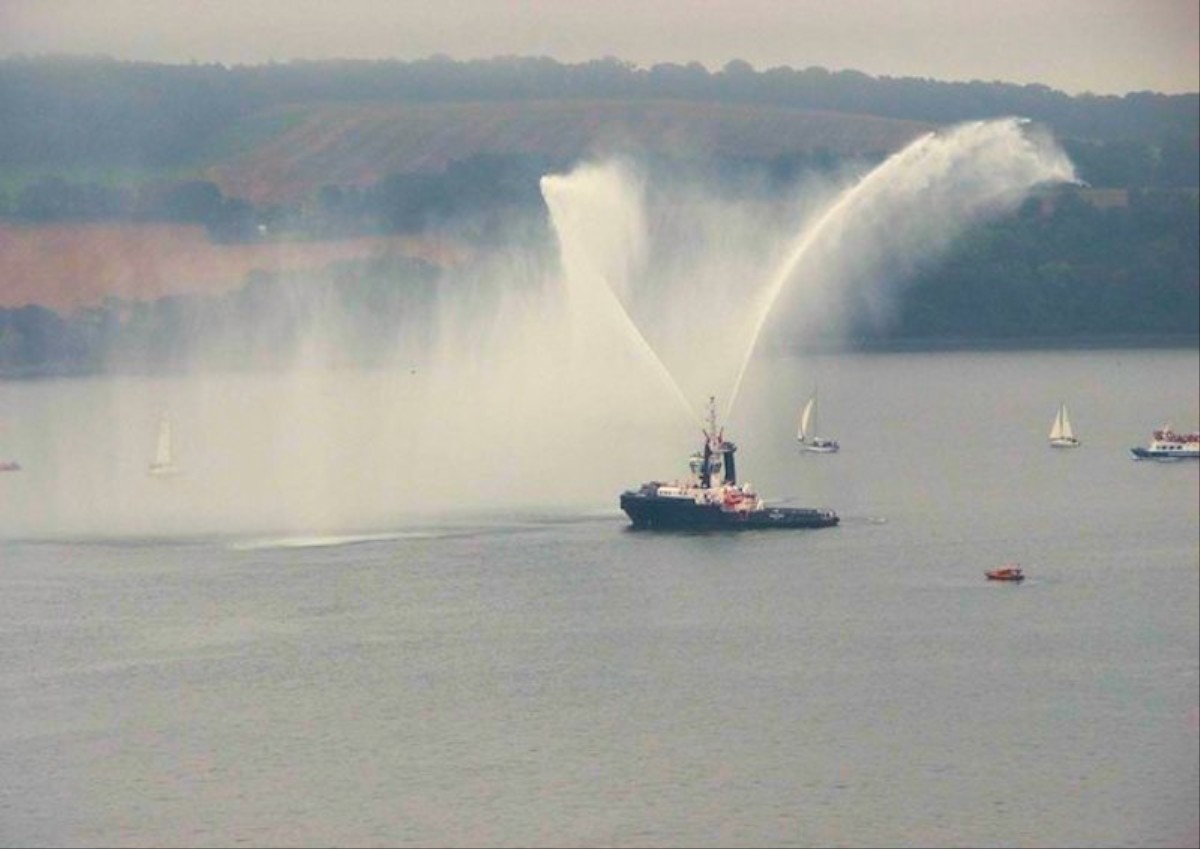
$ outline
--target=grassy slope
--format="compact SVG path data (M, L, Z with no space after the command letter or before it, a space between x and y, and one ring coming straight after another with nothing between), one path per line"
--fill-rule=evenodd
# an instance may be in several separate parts
M256 136L251 143L229 140L231 155L206 167L204 176L216 182L225 194L261 203L300 201L325 184L365 186L391 173L439 170L449 161L477 154L539 154L566 160L613 152L688 155L720 154L763 158L821 148L849 156L894 151L930 127L922 123L863 116L754 105L707 104L679 101L533 101L501 103L385 104L292 106L275 115L257 116L245 131ZM276 133L263 133L263 127L276 127Z
M325 184L366 186L389 174L442 168L449 161L481 153L546 155L566 161L607 152L763 157L822 148L841 154L876 154L897 149L930 127L914 122L763 106L639 101L545 101L504 103L311 105L290 106L252 115L222 135L206 161L193 170L118 172L82 169L65 177L127 184L164 177L214 179L226 195L263 203L299 203ZM315 244L218 245L210 243L199 228L110 223L89 225L0 226L0 309L35 303L63 311L97 304L107 295L143 300L173 294L222 291L241 284L249 271L323 267L328 262L395 252L443 262L445 247L406 238L362 238ZM38 176L37 172L0 174L13 187Z

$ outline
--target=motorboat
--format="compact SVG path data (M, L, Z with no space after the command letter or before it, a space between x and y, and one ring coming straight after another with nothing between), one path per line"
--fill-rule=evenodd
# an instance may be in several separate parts
M1182 433L1175 432L1169 424L1152 432L1152 439L1149 445L1145 447L1138 446L1130 450L1136 460L1149 459L1171 461L1187 459L1200 459L1200 432Z
M1025 572L1022 572L1020 566L1001 566L983 573L987 575L989 580L1025 580Z

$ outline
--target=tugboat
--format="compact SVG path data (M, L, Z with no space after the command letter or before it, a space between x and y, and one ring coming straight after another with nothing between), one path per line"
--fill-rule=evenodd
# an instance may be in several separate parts
M772 528L820 528L838 525L840 519L834 511L823 508L802 508L767 506L748 483L738 484L734 456L738 446L724 438L723 430L716 427L715 398L710 397L708 420L702 450L692 455L689 465L692 475L686 480L667 483L658 481L647 482L637 489L624 491L620 497L620 507L629 517L635 528L668 529L749 529Z
M1147 447L1136 446L1130 449L1135 459L1175 460L1184 459L1200 459L1200 432L1193 432L1185 434L1175 432L1169 424L1152 432L1153 439Z

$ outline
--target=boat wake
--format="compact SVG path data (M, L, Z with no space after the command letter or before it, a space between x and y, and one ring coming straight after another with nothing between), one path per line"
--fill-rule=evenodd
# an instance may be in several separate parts
M568 525L584 525L599 522L611 522L614 514L611 510L589 512L509 515L500 517L478 518L464 522L401 530L353 533L319 534L290 534L243 538L228 543L228 549L239 551L257 551L281 549L301 549L349 546L385 542L444 539L527 532Z
M343 535L302 535L242 540L231 543L229 549L240 551L254 551L280 549L301 549L356 545L377 542L418 539L434 539L452 535L453 531L407 531L401 532Z

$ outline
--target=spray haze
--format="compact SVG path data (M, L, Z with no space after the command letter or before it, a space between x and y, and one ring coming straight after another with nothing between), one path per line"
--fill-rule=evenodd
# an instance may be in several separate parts
M185 374L168 377L121 376L31 385L22 389L23 457L25 472L4 482L0 532L5 535L234 533L282 530L299 534L369 531L463 513L533 510L612 511L619 490L647 478L679 474L698 433L699 409L714 394L734 417L793 414L738 401L762 339L769 332L797 341L842 330L864 316L885 321L905 280L940 253L971 223L1011 209L1038 183L1074 179L1070 163L1052 142L1014 119L965 125L919 139L865 175L841 184L809 184L789 198L728 197L703 180L672 183L625 160L588 163L541 179L546 217L539 226L512 227L513 239L484 251L469 265L441 271L436 299L397 323L390 352L371 368L330 366L346 328L317 314L286 367L233 373L200 361ZM172 414L180 478L159 481L147 475L160 413Z

